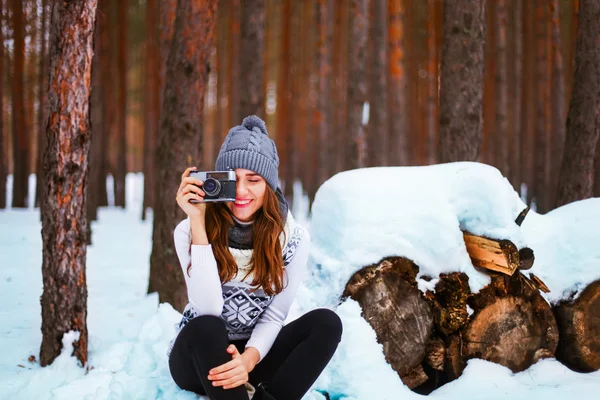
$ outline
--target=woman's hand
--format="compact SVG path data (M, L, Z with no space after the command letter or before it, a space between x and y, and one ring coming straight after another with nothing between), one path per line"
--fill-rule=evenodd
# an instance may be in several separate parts
M177 192L176 200L181 209L190 217L204 217L205 214L206 204L203 200L204 200L205 193L199 188L204 183L200 180L190 176L190 172L197 169L195 167L191 167L186 169L181 178L181 183ZM192 199L198 202L196 203L189 203Z
M209 371L208 379L213 382L213 386L221 386L225 389L229 389L237 387L244 384L248 381L248 374L251 370L240 353L234 345L230 345L227 349L228 353L232 354L233 359L230 361L218 367L214 368Z

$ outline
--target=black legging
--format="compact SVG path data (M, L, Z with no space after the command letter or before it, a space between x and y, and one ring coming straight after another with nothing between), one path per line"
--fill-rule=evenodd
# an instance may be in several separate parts
M316 309L305 314L282 328L267 356L249 373L249 382L255 387L260 383L265 387L269 395L276 400L290 400L301 399L321 373L335 352L342 335L342 324L337 314L327 309ZM203 395L208 395L211 400L247 400L248 396L244 386L228 389L213 386L208 379L209 370L230 361L232 357L226 350L229 344L225 323L220 317L210 316L199 316L187 323L180 332L174 344L169 360L169 368L174 381L180 388ZM247 340L232 341L242 354Z

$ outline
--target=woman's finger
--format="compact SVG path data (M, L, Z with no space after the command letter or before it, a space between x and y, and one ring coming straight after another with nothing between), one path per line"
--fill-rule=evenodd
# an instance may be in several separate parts
M240 361L234 359L230 361L221 365L221 366L216 367L209 371L209 376L212 375L216 375L223 372L228 371L240 365Z
M183 179L182 182L184 182L188 184L194 184L192 185L202 186L203 182L203 181L195 177L191 177L191 176Z
M238 382L245 382L243 381L248 379L243 375L237 375L233 377L228 379L213 382L214 387L215 386L221 386L226 387Z
M205 196L205 192L197 186L191 184L187 184L182 190L181 193L184 195L191 192L195 193L203 197Z
M190 175L190 173L192 170L196 170L198 168L194 167L190 167L186 169L183 173L181 177L182 177L182 180L186 177Z
M229 379L236 376L241 375L244 371L239 368L233 368L233 369L214 375L209 375L209 380L218 381L222 381L226 379Z
M223 386L223 389L231 389L245 384L248 380L249 379L242 379L230 385Z

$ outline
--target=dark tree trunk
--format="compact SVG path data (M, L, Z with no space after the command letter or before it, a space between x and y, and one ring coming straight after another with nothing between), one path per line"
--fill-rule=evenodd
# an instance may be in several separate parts
M117 24L118 36L117 41L118 45L117 56L117 69L119 85L117 91L117 124L116 128L117 136L117 149L116 168L114 180L115 186L115 206L125 207L126 191L127 157L126 123L127 119L127 26L128 0L120 0L117 4Z
M484 65L485 29L485 12L486 0L473 1L469 0L452 1L445 0L443 8L443 34L440 95L440 161L444 162L477 160L482 139L482 109Z
M149 207L154 207L154 196L156 184L155 178L156 172L155 154L156 152L156 142L160 111L160 51L160 47L158 25L158 0L147 0L146 23L147 38L146 55L145 114L144 125L145 129L144 134L144 188L142 214L142 220L146 220L146 209Z
M388 62L388 0L371 2L372 12L372 20L369 27L372 44L369 48L369 70L368 74L369 84L369 107L370 113L368 125L367 144L368 155L367 160L367 166L377 166L388 165L389 141L390 132L388 118L388 94L387 90L388 80L387 72Z
M229 125L232 127L240 124L243 118L240 112L240 98L241 94L240 77L240 36L241 24L240 19L241 17L240 0L229 0L229 20L228 65L227 69L228 73L229 89L228 97L229 121Z
M6 146L4 140L4 64L5 62L3 29L0 29L0 209L6 208L6 181L8 168ZM0 0L0 26L5 26L4 5L4 0Z
M405 40L406 22L406 13L403 0L388 0L388 37L389 43L388 48L389 54L388 58L389 66L389 85L388 89L389 101L389 143L388 158L390 165L408 165L409 142L408 144L409 132L407 128L409 119L407 98L408 94L406 63L406 45Z
M41 8L42 18L40 37L39 70L38 85L38 97L39 101L38 116L38 135L37 139L38 151L38 156L36 166L36 182L35 205L41 207L45 185L43 178L43 156L45 147L46 117L46 107L47 87L48 63L46 51L46 33L48 29L47 18L47 0L42 0Z
M177 0L159 0L160 30L160 93L159 106L162 107L166 72L166 65L170 50L171 50L171 43L173 36L174 25L176 6ZM158 117L160 122L160 116L156 116Z
M439 90L438 82L439 72L440 47L441 39L440 31L441 25L441 7L442 3L438 0L428 0L427 11L427 80L426 119L425 140L423 144L423 150L422 158L427 165L436 163L439 153L438 145L439 141L439 100L438 96Z
M63 335L72 330L79 332L79 338L73 342L74 354L84 366L87 361L87 293L85 267L86 259L86 194L90 129L89 102L91 89L90 80L93 50L94 19L97 5L96 0L74 2L53 2L50 24L51 29L49 46L50 76L48 97L49 115L47 130L47 146L44 155L44 167L47 185L42 212L43 261L42 328L43 337L40 353L40 365L47 366L60 354Z
M292 198L293 194L293 184L299 177L299 166L301 138L299 137L304 133L299 130L299 122L302 118L301 113L301 98L302 90L301 86L302 62L302 49L305 37L300 44L294 41L301 36L302 30L302 2L293 1L291 11L291 21L290 25L292 41L291 54L290 72L291 90L291 97L290 108L291 112L288 116L287 127L290 139L290 154L288 176L284 179L290 183L286 185L284 193L288 198Z
M559 174L565 138L565 105L564 71L563 60L561 48L560 15L560 4L559 0L552 0L551 5L552 35L551 41L552 45L551 98L551 108L552 106L551 120L550 160L549 201L550 208L554 207L556 200L556 195L558 184L557 178Z
M347 62L348 58L350 11L350 0L339 0L335 12L335 21L333 51L334 56L334 69L333 74L335 78L335 111L336 109L334 132L335 142L337 151L332 159L334 166L334 172L344 171L345 167L348 140L347 129L347 111L348 77L349 67Z
M334 18L334 9L335 5L333 0L319 0L317 4L316 15L316 21L318 33L316 67L318 74L317 108L315 112L316 126L318 130L317 141L319 145L317 149L318 154L317 161L317 187L319 186L333 174L333 165L331 161L335 152L334 143L334 136L333 125L334 121L333 106L333 65L332 42Z
M24 60L25 56L24 39L24 26L22 0L11 0L13 29L13 40L14 44L13 51L12 104L13 156L13 190L12 207L27 208L29 164L29 142L26 130L26 125L24 89Z
M187 301L187 294L184 278L174 249L173 238L173 230L184 216L173 198L180 181L181 174L187 167L201 163L204 96L208 77L208 66L216 16L217 0L198 2L190 0L179 0L177 4L173 38L167 64L164 97L161 114L160 137L157 156L158 173L157 178L161 185L156 187L155 197L156 205L154 213L153 244L150 275L149 292L159 291L159 302L167 302L181 312Z
M216 121L214 129L213 142L213 159L215 162L228 129L227 110L226 111L227 99L227 72L226 68L227 64L227 40L229 33L227 27L227 19L229 14L228 10L229 4L225 1L221 1L218 7L217 15L218 21L216 25L217 33L215 36L217 52L216 70L217 72Z
M497 0L495 4L494 23L496 31L495 40L496 66L495 72L496 96L495 123L495 128L493 132L494 143L493 150L495 157L495 164L504 176L510 177L509 165L508 162L509 157L508 150L508 88L508 65L507 42L507 4L506 0Z
M520 194L520 189L522 181L521 149L522 137L523 133L521 121L523 117L523 102L525 91L523 88L524 84L523 78L524 74L523 37L523 2L519 0L514 4L513 13L513 34L514 56L514 95L512 108L514 113L513 118L513 124L514 130L509 150L510 155L509 159L510 179L516 192Z
M101 13L102 5L105 0L97 0L97 9L95 22L94 41L94 53L92 61L90 110L91 128L89 170L89 180L86 186L87 190L86 204L87 212L87 243L92 244L91 220L92 221L97 219L98 198L98 192L99 182L101 179L101 148L103 132L103 109L102 105L103 89L101 71L100 67L102 54L101 50L102 46L102 33L100 29L103 27L99 20L98 14Z
M579 25L576 49L574 83L573 92L566 125L566 140L559 182L557 207L574 201L591 197L593 193L594 171L594 158L600 127L598 111L600 107L600 47L597 42L600 37L600 0L580 0Z
M530 204L533 197L534 185L534 156L535 118L533 118L535 110L535 79L525 79L524 90L521 103L523 107L521 123L522 129L521 143L522 177L522 182L526 184L526 203ZM535 75L535 2L525 1L523 4L523 20L524 48L524 77L530 77Z
M288 130L290 104L291 102L291 76L290 72L291 56L291 0L285 0L282 7L281 25L280 60L280 66L278 74L276 122L277 130L276 141L278 152L280 158L279 175L284 181L284 191L288 193L293 183L288 180L290 165L290 149L289 140L291 136Z
M265 0L242 0L241 37L240 70L240 88L244 88L244 93L240 97L240 113L242 117L250 115L257 115L263 119L264 101L264 86L263 82L264 58L265 18Z
M110 17L111 3L109 0L102 0L98 2L98 10L96 19L96 23L99 24L100 37L99 58L102 87L101 105L103 119L101 126L101 137L97 139L100 150L99 179L95 188L96 192L97 206L108 206L107 182L107 178L110 168L110 164L107 151L109 143L109 138L112 127L113 114L111 111L112 104L114 104L112 95L113 79L111 57L112 59L112 43L110 32L111 24L109 18Z
M351 0L351 17L348 52L348 84L346 145L347 151L345 169L361 168L366 166L367 156L367 147L366 136L363 121L363 108L367 98L366 61L369 24L368 0Z

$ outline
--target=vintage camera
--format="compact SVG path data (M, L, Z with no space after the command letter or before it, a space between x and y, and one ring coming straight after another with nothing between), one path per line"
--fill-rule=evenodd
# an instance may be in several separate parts
M235 171L231 170L229 171L209 171L205 172L197 171L191 171L189 176L192 176L203 181L203 185L199 187L205 192L204 202L234 202L236 195L236 176ZM198 201L192 199L189 203L198 203Z

